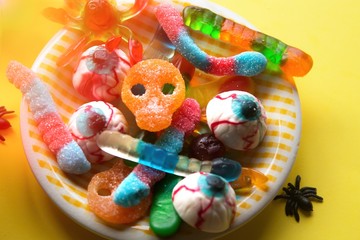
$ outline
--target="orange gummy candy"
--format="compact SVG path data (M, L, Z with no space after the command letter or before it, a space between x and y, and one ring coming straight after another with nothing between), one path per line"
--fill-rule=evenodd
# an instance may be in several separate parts
M237 194L238 193L242 193L246 194L250 192L255 187L257 187L262 190L265 191L267 190L267 186L266 184L268 180L268 177L261 172L252 168L248 168L244 167L241 170L241 174L238 179L230 183L230 184Z
M147 211L151 204L152 196L151 194L142 200L138 205L131 207L127 208L117 205L113 202L113 193L117 187L130 172L132 171L131 168L125 165L122 160L119 160L111 169L95 174L91 180L88 186L88 201L89 207L93 212L96 215L100 218L109 223L116 224L125 224L134 222L145 216L147 213Z
M124 103L135 116L136 122L139 128L149 131L154 132L162 130L170 126L173 114L182 104L185 98L185 83L179 70L172 64L164 60L156 59L147 59L136 64L129 70L128 74L125 78L123 83L121 95Z

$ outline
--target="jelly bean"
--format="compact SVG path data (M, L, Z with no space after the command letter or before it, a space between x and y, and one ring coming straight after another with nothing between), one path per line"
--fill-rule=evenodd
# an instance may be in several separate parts
M73 139L69 130L62 120L56 109L56 106L47 87L30 69L15 61L9 63L7 70L7 76L10 82L14 84L22 92L24 97L27 102L35 120L37 124L37 127L45 143L49 148L49 150L55 154L60 168L67 173L80 174L87 172L91 168L91 164L87 160L81 148Z
M194 30L199 31L216 39L220 39L233 45L238 46L245 50L252 50L260 52L265 55L268 61L267 66L268 70L275 73L284 72L290 76L303 76L309 72L312 67L313 62L311 57L307 54L299 49L289 46L277 39L267 35L225 18L207 9L195 6L189 6L184 8L183 13L184 24Z
M135 64L130 70L124 80L121 95L122 100L125 104L135 116L138 127L145 130L154 132L162 130L170 126L173 114L181 105L185 98L185 85L180 72L174 65L164 60L156 59L148 59ZM173 89L172 93L163 93L163 88L167 85L171 85Z
M140 202L137 206L126 208L115 204L112 199L112 196L115 189L131 171L131 168L125 165L122 160L119 160L111 169L95 174L92 178L88 186L88 200L89 208L100 218L109 223L116 224L123 224L132 223L140 219L146 215L148 209L151 204L152 195L150 194Z
M226 151L224 144L219 140L211 133L207 133L199 135L193 139L190 145L189 156L190 157L196 158L203 161L204 160L211 160L215 158L222 157L225 153L225 149Z
M157 7L155 14L158 20L169 38L176 48L178 52L196 67L203 71L217 75L234 75L253 76L259 74L265 69L267 61L265 57L261 53L249 51L250 52L244 52L231 57L223 57L221 58L208 55L197 46L191 37L185 26L181 15L176 8L170 5L164 4Z

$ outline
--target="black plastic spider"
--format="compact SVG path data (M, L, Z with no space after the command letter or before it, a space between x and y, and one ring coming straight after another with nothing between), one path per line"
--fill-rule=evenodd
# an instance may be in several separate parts
M322 202L323 198L317 195L317 190L313 187L304 187L300 189L300 185L301 177L298 175L295 182L295 187L292 183L288 183L288 188L283 187L283 191L287 194L277 195L274 200L282 198L287 200L286 203L285 210L286 216L294 216L296 221L298 222L300 221L300 217L298 213L299 208L304 211L309 212L313 210L313 206L311 200L312 199Z

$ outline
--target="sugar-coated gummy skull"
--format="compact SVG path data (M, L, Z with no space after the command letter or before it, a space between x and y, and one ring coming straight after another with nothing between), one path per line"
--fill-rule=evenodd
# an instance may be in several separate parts
M228 229L233 221L236 210L236 199L235 192L226 180L219 176L214 174L197 172L188 176L179 182L173 189L172 198L174 207L181 218L191 226L206 232L211 232L215 233L224 231Z
M94 100L110 102L120 97L122 83L130 67L130 61L127 55L121 49L116 49L110 52L105 48L104 44L99 46L94 46L88 49L82 54L81 59L77 67L73 76L73 86L78 93L90 100Z
M251 150L258 146L263 139L267 128L266 123L266 114L264 108L259 100L251 94L243 91L227 91L217 95L211 100L209 102L206 108L206 116L209 127L216 137L218 139L223 142L226 146L238 150Z
M139 128L153 132L163 130L171 124L173 114L181 105L185 98L185 84L180 72L174 65L166 61L158 59L148 59L140 62L134 65L130 70L124 81L121 93L122 100L125 104L135 116L136 122Z
M71 133L76 142L79 144L89 162L97 163L109 160L113 158L113 156L101 150L98 146L96 142L98 136L102 131L107 130L119 131L124 133L127 132L128 124L122 112L109 103L101 101L92 101L94 102L87 103L79 107L76 111L70 118L68 126Z

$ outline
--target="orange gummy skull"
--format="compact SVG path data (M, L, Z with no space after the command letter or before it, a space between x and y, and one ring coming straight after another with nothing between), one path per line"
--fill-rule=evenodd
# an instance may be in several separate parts
M170 126L172 120L172 116L176 109L180 107L185 98L185 85L180 72L174 65L166 61L158 59L149 59L138 63L131 68L124 80L121 94L123 102L135 116L138 127L148 131L154 132L162 130Z

